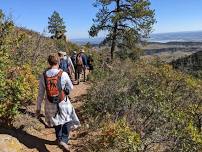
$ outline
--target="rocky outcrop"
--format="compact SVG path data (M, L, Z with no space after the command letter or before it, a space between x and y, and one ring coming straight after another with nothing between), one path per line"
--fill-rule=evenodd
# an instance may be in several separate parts
M0 152L22 152L23 148L23 145L15 138L9 135L4 134L0 134L0 140L1 138L0 143Z

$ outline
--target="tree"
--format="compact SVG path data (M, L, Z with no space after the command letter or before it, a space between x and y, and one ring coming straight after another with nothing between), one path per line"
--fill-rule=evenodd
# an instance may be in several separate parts
M154 14L155 16L154 10L150 10L150 4L149 0L96 0L94 6L100 8L97 14L95 19L93 19L94 24L93 24L91 28L90 27L89 35L93 37L97 36L100 31L107 31L108 33L106 37L103 42L105 43L103 44L109 43L111 47L111 59L113 59L114 49L115 51L116 46L123 49L133 49L136 43L148 37L152 29L152 25L155 23Z
M65 24L63 20L63 18L61 18L58 12L54 11L52 15L50 15L52 16L47 19L49 19L48 24L49 24L48 28L49 32L50 33L54 35L51 37L58 39L65 38L65 37L64 33L66 32L66 28Z

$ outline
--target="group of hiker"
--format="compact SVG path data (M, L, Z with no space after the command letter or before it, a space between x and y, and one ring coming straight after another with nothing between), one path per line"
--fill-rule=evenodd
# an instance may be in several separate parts
M59 58L60 56L60 61L59 68L68 73L73 83L73 76L74 74L74 78L78 85L80 82L80 77L83 71L84 78L83 78L85 83L86 79L86 69L89 69L87 70L92 71L93 69L93 61L92 54L91 54L88 56L86 55L84 50L82 48L78 54L75 50L71 56L68 56L66 52L58 52Z
M86 69L89 69L89 71L93 71L93 60L92 55L87 56L84 50L80 50L80 53L72 52L74 53L70 56L67 55L66 52L60 52L53 54L49 55L48 60L49 66L43 73L40 78L39 83L39 88L37 101L37 105L36 116L39 117L41 111L42 103L45 96L45 119L49 127L53 127L55 130L56 139L58 146L65 150L69 151L68 142L69 138L69 134L71 130L80 126L80 122L72 105L68 96L73 89L74 80L73 79L73 75L78 84L80 81L80 76L83 71L84 81L86 81Z

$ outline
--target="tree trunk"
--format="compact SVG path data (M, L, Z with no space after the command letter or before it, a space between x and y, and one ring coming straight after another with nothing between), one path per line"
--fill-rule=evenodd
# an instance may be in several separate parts
M112 36L111 52L111 60L115 59L114 58L114 52L116 45L117 30L118 26L118 22L115 22L114 25ZM116 0L116 11L119 12L120 6L120 0Z
M116 40L117 28L117 24L116 22L114 27L112 40L111 51L111 60L113 60L114 56L114 52L116 44Z

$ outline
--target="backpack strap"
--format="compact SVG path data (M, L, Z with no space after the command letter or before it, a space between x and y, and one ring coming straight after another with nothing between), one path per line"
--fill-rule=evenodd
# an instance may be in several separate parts
M65 96L65 94L62 88L61 79L61 77L63 72L61 69L57 75L58 79L57 86L58 86L60 99L61 101L64 100Z
M63 99L64 101L65 96L64 91L62 89L61 78L63 71L64 70L60 70L57 75L53 76L53 77L57 77L57 86L59 90L59 94L61 102ZM47 69L43 72L45 87L47 91L47 80L48 76L46 74L47 71L51 69Z
M59 91L59 95L60 101L64 100L65 96L64 91L62 89L61 81L61 77L63 72L64 71L60 70L57 75L53 76L53 77L57 77L57 86ZM47 80L48 76L46 74L47 71L51 69L46 69L43 73L44 81L46 90L46 92L48 88L47 87ZM59 103L56 104L57 108L57 112L55 114L55 118L58 113L60 116L61 112L59 107Z
M44 81L46 90L47 92L47 77L46 72L50 69L46 69L43 73Z

